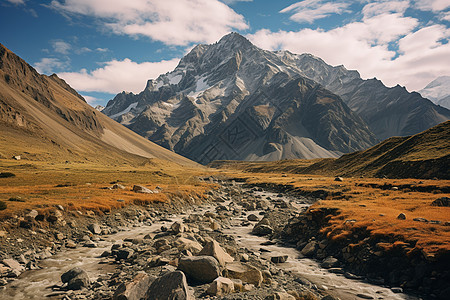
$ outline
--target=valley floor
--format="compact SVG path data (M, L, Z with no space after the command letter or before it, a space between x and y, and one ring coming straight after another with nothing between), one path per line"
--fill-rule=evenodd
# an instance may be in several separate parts
M75 163L57 164L38 162L5 160L0 161L0 200L6 205L6 209L0 211L0 258L13 257L17 259L29 250L52 252L65 247L69 232L65 233L61 228L67 227L84 232L89 231L89 220L112 216L119 210L137 206L148 207L163 205L181 208L188 205L210 201L210 197L220 186L220 181L206 179L212 176L219 178L231 178L250 187L262 188L295 198L308 199L314 203L306 212L294 213L287 219L271 220L267 220L272 227L280 227L268 236L289 242L307 256L321 261L331 256L339 261L341 267L349 273L369 279L374 283L400 287L418 292L432 298L437 297L449 287L441 283L449 278L448 265L450 249L450 208L446 199L450 192L450 180L440 180L357 178L339 178L323 176L282 173L251 173L240 170L189 169L160 164L108 166ZM136 184L148 187L151 193L138 193L132 190ZM373 266L381 263L386 264L398 269L379 270ZM73 235L73 239L77 244L83 236ZM307 246L312 247L312 252L306 251Z

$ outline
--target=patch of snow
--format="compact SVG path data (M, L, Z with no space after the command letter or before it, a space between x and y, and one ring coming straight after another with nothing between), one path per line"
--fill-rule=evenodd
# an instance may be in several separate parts
M188 94L188 96L193 96L191 97L197 98L201 93L210 88L210 86L206 83L206 79L207 79L204 75L204 77L199 78L196 83L196 89Z
M130 104L126 109L116 114L109 116L110 118L114 119L120 116L129 112L133 109L137 107L138 102L137 102Z
M174 85L178 84L181 80L182 79L182 75L175 75L171 74L168 76L169 82L170 84Z
M154 88L158 89L161 88L164 84L162 80L159 80L157 83L156 87Z

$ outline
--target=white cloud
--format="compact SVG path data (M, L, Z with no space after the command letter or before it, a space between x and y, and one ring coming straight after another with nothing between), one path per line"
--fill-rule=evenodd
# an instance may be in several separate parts
M251 2L254 0L222 0L220 1L228 5L233 4L239 2Z
M161 74L173 70L179 62L179 59L175 59L158 62L152 62L136 63L127 58L123 60L113 60L105 63L105 66L89 72L84 69L78 72L63 72L57 74L78 91L91 92L89 91L112 93L119 93L123 91L138 93L143 90L148 79L155 78Z
M42 58L39 62L35 63L34 66L37 71L42 74L49 74L53 73L57 70L61 69L67 66L67 62L63 62L60 60L56 58Z
M86 101L86 102L92 106L96 105L97 104L103 103L104 101L104 100L96 98L96 97L86 95L82 95L82 96Z
M106 52L110 50L107 48L96 48L95 50L99 52Z
M417 30L419 23L417 19L403 16L399 13L383 14L365 18L360 22L354 22L328 31L322 30L305 29L298 31L283 31L273 32L265 28L247 37L259 47L272 50L285 49L295 53L311 53L322 58L331 65L338 65L343 64L350 69L357 69L364 78L376 77L382 80L386 85L391 86L398 84L404 85L410 90L419 90L432 80L439 76L449 74L448 67L450 63L450 44L445 42L450 39L450 30L442 25L431 25ZM393 45L397 45L399 49L399 54L388 48Z
M370 3L365 6L364 7L362 11L364 15L365 19L376 15L388 13L401 13L403 14L410 5L409 1L384 1L382 2L374 2Z
M346 9L352 4L348 2L328 2L321 0L305 0L293 4L287 7L280 11L282 13L295 13L289 18L296 22L303 23L301 22L313 23L315 20L325 18L333 14L341 14L347 11Z
M67 55L72 47L71 46L69 43L60 40L58 41L54 41L52 42L52 46L55 52L62 54Z
M415 7L421 10L437 12L442 11L450 7L450 1L448 0L415 0Z
M96 17L103 21L103 25L117 34L122 34L134 36L145 36L169 45L186 45L190 43L211 42L215 41L225 34L234 29L239 30L244 30L248 28L243 16L237 13L225 4L217 0L135 0L131 1L115 0L52 0L50 6L59 11L66 13Z
M450 12L446 12L442 14L441 17L442 20L449 21L450 23Z
M25 1L23 0L6 0L6 1L16 5L24 5L25 3Z

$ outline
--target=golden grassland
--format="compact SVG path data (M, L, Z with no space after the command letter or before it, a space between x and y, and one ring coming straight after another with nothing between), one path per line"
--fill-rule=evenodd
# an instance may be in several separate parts
M430 255L443 251L450 251L450 208L430 206L435 199L449 195L441 191L449 189L450 180L390 179L366 178L346 178L340 183L330 176L308 175L281 173L252 173L229 169L212 170L181 167L174 164L160 162L138 166L122 165L110 166L81 163L58 163L19 161L0 159L0 171L14 173L16 177L0 178L0 199L7 204L7 209L0 211L0 219L12 216L27 209L48 210L59 204L69 210L92 210L100 213L132 204L148 204L155 201L166 201L173 196L184 198L201 198L213 187L209 184L197 181L196 177L213 175L244 179L249 183L272 183L280 185L289 185L305 194L320 190L328 192L327 198L316 202L310 209L323 207L338 208L341 213L332 217L327 226L323 228L323 233L334 239L345 238L361 230L367 230L369 234L392 237L397 243L379 245L386 248L398 246L405 247L414 247ZM130 190L135 183L154 189L157 185L163 188L162 194L138 194ZM104 189L111 186L115 181L127 187L124 191ZM411 188L391 189L381 189L384 184L394 186L411 185ZM412 221L415 218L424 218L430 221L439 221L439 224ZM407 216L406 220L400 220L396 217L402 212ZM19 198L23 201L9 201L9 198Z
M439 197L450 196L440 190L450 188L450 180L389 179L367 178L344 178L343 182L334 181L335 177L276 173L245 173L229 170L220 170L220 173L231 177L244 178L250 183L273 183L283 185L291 185L296 189L305 193L321 190L328 192L329 196L325 199L316 202L310 209L325 207L339 209L340 214L332 217L327 226L321 230L330 238L335 239L345 238L363 230L368 231L370 235L375 235L391 237L399 242L395 243L380 245L386 248L398 246L411 247L411 245L429 255L433 255L442 251L450 251L450 207L443 207L431 206L432 202ZM385 189L381 188L384 184L396 187L410 184L412 188L394 189ZM424 218L430 221L439 221L441 224L426 223L412 220L416 218ZM396 217L403 212L406 216L406 220L400 220ZM426 191L420 193L417 189Z
M160 162L138 166L123 165L119 166L108 166L97 164L32 162L23 160L17 161L0 159L0 171L14 173L16 177L0 178L0 199L7 204L7 209L0 211L0 218L10 217L27 209L35 209L44 211L57 205L61 205L69 210L91 210L100 212L122 207L128 204L146 204L156 201L166 201L173 196L185 198L199 198L204 197L206 191L212 188L209 184L198 182L196 177L209 174L207 170L182 167L175 164ZM143 185L153 190L156 186L162 187L162 192L155 194L139 194L131 191L134 184ZM105 189L112 186L115 182L124 185L127 189ZM17 201L9 201L12 197Z

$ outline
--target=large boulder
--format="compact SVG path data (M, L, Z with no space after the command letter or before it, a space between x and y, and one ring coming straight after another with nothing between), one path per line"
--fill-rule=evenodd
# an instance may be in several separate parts
M221 277L217 277L211 284L207 290L206 293L212 296L223 296L234 292L234 284L232 280L228 278Z
M132 190L137 193L153 194L154 192L146 187L145 187L141 185L134 185Z
M252 233L253 234L260 236L262 236L269 235L273 233L273 228L268 225L264 224L258 224L253 228Z
M229 262L233 262L235 260L229 254L224 251L218 242L214 240L209 240L205 245L198 255L211 256L215 258L218 261L220 266L225 266L225 264Z
M275 293L266 297L265 300L294 300L297 299L293 296L287 293L281 292L275 292Z
M170 272L157 279L152 283L148 289L144 298L142 299L149 300L193 300L193 297L189 295L188 291L188 287L185 274L180 271L173 271L175 272Z
M61 275L61 280L63 283L67 283L66 289L71 290L79 290L90 285L90 280L87 273L82 269L78 267L76 267L69 270Z
M199 253L202 249L203 248L200 243L197 242L186 238L181 237L174 241L175 246L181 251L186 250L187 250L194 254L195 254Z
M199 256L195 257L187 257L181 258L179 262L178 269L184 272L189 280L198 283L210 283L220 275L220 271L219 264L215 258L210 256Z
M156 278L145 273L139 273L129 282L120 284L113 296L113 300L139 300L145 297L146 293L148 289L151 284Z
M263 276L261 271L254 267L250 265L237 262L233 262L231 263L227 263L225 267L225 272L228 278L239 279L246 283L253 284L258 287L260 286L263 281Z
M318 244L317 241L311 241L301 250L301 254L302 254L307 257L313 257L317 249Z
M100 234L102 232L100 227L97 223L93 223L89 225L88 228L92 233L96 234Z

